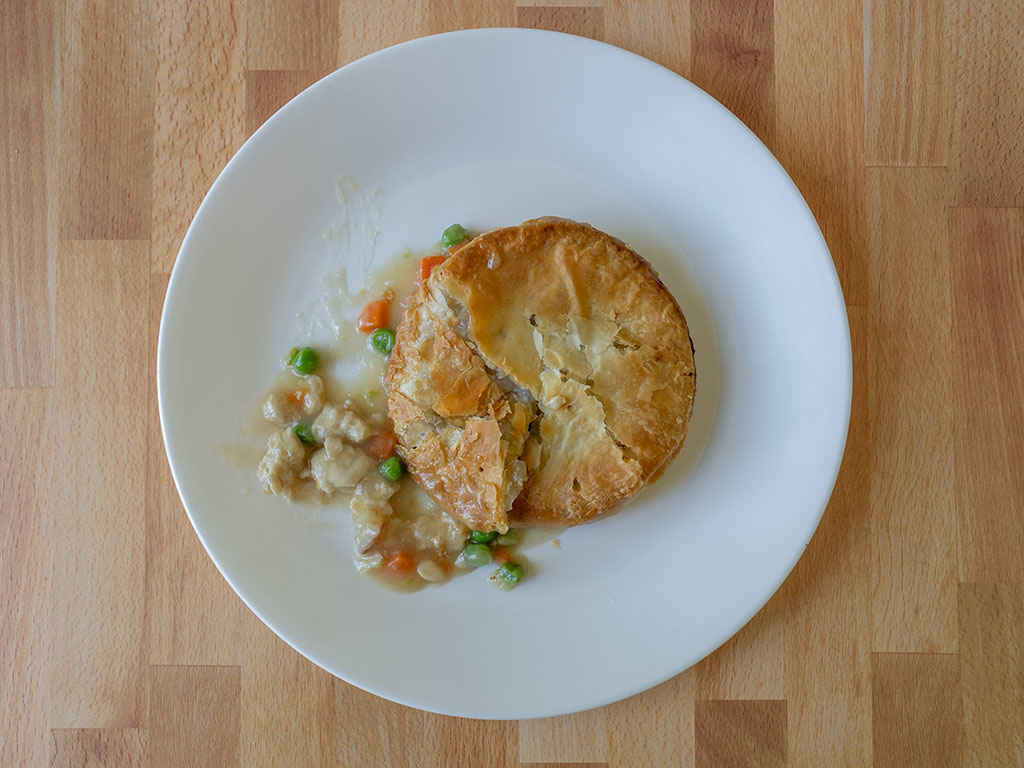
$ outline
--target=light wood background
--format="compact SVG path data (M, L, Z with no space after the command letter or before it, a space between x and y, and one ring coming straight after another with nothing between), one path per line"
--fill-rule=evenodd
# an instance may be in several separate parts
M0 766L552 766L1024 766L1024 0L692 0L560 2L497 0L75 0L53 3L0 1L0 424ZM845 288L855 356L855 397L849 442L841 475L822 524L791 578L755 620L708 660L651 691L600 710L550 720L485 723L429 715L383 701L332 678L287 648L240 603L204 554L178 502L161 445L154 385L156 334L167 278L188 222L217 173L250 132L297 91L338 66L386 45L449 29L496 25L552 28L598 38L641 53L688 77L733 109L773 150L798 184L825 232Z

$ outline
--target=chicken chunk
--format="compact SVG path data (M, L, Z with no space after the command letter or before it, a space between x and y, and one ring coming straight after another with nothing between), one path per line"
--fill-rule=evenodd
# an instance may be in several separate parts
M292 398L291 393L279 392L272 392L264 402L263 413L265 419L281 426L290 426L296 423L307 423L324 409L325 399L324 386L321 377L314 375L309 375L304 378L304 387L298 391L305 391L300 400Z
M354 537L356 548L359 553L366 553L375 543L393 512L389 500L398 489L398 485L379 476L368 475L360 482L350 503L350 507L353 513Z
M294 430L289 428L274 434L268 439L268 450L258 465L257 474L267 492L278 494L285 492L300 475L305 466L306 450L295 434Z
M457 553L461 550L469 531L467 527L447 514L439 511L437 515L425 515L416 520L412 527L412 531L419 545L424 549L453 554Z
M355 489L364 476L374 468L375 462L358 448L344 442L340 437L330 436L324 440L324 446L313 454L310 460L310 473L320 491L328 495L336 491L351 491Z
M375 431L367 422L354 412L332 405L327 405L313 423L312 427L315 438L320 442L326 442L327 438L332 436L341 437L354 444L359 443L373 435Z

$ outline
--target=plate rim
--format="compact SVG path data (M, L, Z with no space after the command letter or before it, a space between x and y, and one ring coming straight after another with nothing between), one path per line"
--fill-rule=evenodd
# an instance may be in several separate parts
M819 527L835 489L848 443L853 401L853 354L847 305L834 259L815 216L788 171L756 134L728 108L693 82L670 69L641 55L610 43L561 32L513 27L484 27L450 31L414 38L373 51L338 68L309 85L282 105L241 144L219 172L190 220L176 255L168 282L160 317L156 359L157 403L164 451L180 501L192 528L217 571L247 608L269 629L292 649L329 674L372 694L405 706L442 715L482 720L527 720L586 711L627 699L657 686L694 666L730 640L767 604L792 573ZM180 480L180 462L177 466L169 446L165 399L165 333L172 299L178 292L186 256L203 213L218 190L270 126L329 81L368 65L378 57L390 55L396 50L430 46L445 38L494 35L527 38L558 38L563 44L603 50L605 55L617 56L662 77L671 76L681 87L689 89L712 109L742 127L768 161L778 169L801 205L827 263L831 302L837 302L845 329L839 364L842 368L842 435L828 475L827 492L788 565L770 585L763 597L719 639L666 671L583 706L543 710L525 715L505 714L482 714L411 701L396 692L383 690L356 671L343 674L316 660L277 628L253 605L243 589L229 576L203 536Z

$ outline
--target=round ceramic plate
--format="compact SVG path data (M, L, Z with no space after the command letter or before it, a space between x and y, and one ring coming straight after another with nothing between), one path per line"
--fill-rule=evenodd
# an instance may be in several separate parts
M832 490L844 448L851 398L851 353L843 298L827 246L797 189L767 149L727 110L691 83L637 55L583 38L536 31L497 29L459 32L416 40L370 55L328 76L289 102L244 144L213 185L187 232L168 287L159 340L158 374L161 421L173 475L193 526L214 562L245 603L292 647L328 671L368 691L413 707L470 718L521 718L554 715L602 705L644 690L689 667L731 637L774 593L808 544ZM560 533L560 550L547 541L527 551L532 576L510 593L497 592L480 573L407 595L386 591L355 571L351 561L351 521L347 509L327 510L315 523L279 498L261 494L218 449L240 435L245 418L279 367L280 358L311 326L296 315L323 291L321 277L335 269L435 244L442 229L456 220L476 232L547 214L586 221L626 241L653 264L686 313L696 349L697 395L689 438L666 474L614 517ZM500 670L500 687L483 680L483 665Z

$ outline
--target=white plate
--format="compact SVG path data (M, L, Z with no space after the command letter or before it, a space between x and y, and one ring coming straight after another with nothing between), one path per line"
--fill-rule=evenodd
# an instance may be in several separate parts
M588 39L536 31L497 29L460 32L415 40L353 62L297 96L250 138L219 176L187 232L169 285L160 333L158 372L161 423L174 478L192 523L213 561L246 604L291 646L328 671L370 692L420 709L475 718L519 718L553 715L602 705L644 690L689 667L728 639L767 601L793 567L813 533L832 489L844 447L851 397L851 355L843 297L826 245L798 190L765 147L723 107L689 82L638 56ZM380 206L377 257L436 243L441 229L456 220L476 231L550 214L587 221L629 242L655 266L688 317L696 348L698 391L689 439L664 477L615 517L562 533L560 551L546 543L527 553L536 570L517 590L500 594L478 573L409 595L386 592L352 569L349 514L340 509L333 524L312 526L280 499L242 490L238 472L215 449L238 436L245 413L278 369L281 353L301 339L296 313L316 296L323 273L372 249L375 193ZM325 241L323 232L340 221L334 183L345 175L357 180L367 207L350 212L349 240Z

